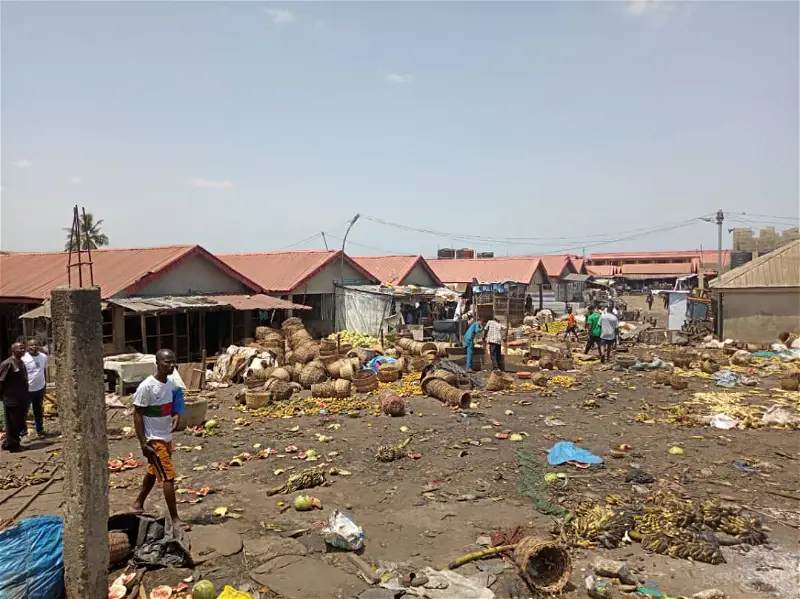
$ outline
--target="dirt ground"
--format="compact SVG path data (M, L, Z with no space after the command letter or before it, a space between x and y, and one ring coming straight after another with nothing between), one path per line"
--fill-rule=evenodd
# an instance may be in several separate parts
M365 409L356 414L310 414L285 418L261 418L234 410L234 388L218 390L208 417L218 421L217 435L199 438L183 432L176 435L175 463L180 474L179 489L199 489L207 485L216 490L199 501L188 493L179 494L181 517L192 524L194 552L206 560L195 574L213 579L217 586L249 584L264 597L283 596L289 598L351 596L368 587L344 553L327 551L319 530L333 508L344 510L365 532L365 549L360 556L373 567L396 567L403 571L418 571L427 566L441 568L457 556L480 549L477 540L500 528L528 525L547 538L553 519L538 513L530 500L517 494L516 448L529 450L541 459L542 472L561 472L568 476L552 488L551 502L583 496L600 501L609 493L630 494L633 486L624 479L629 466L641 467L658 479L680 485L694 500L716 498L748 508L770 528L768 547L724 547L726 563L715 566L644 553L637 543L616 550L570 548L574 568L565 597L586 597L583 580L596 556L625 560L641 583L670 595L688 595L716 587L733 599L796 597L799 569L800 448L797 431L775 429L727 430L665 422L666 409L700 391L719 391L712 380L691 377L689 389L680 391L654 385L652 373L617 372L592 363L567 374L576 380L571 388L478 395L471 409L460 414L427 397L409 397L409 414L399 418L372 415ZM265 492L301 469L317 465L349 471L350 475L327 475L328 485L306 491L321 501L324 509L299 513L290 506L296 494L269 496ZM25 504L43 485L28 487L0 506L0 519L61 511L61 482L54 483L26 508ZM546 451L559 440L571 441L604 458L603 468L547 467ZM47 452L59 450L58 438L36 444L20 455L0 454L0 476L30 472L39 465L48 473ZM135 496L144 468L111 474L111 511L126 511ZM111 457L139 456L137 440L123 436L122 426L132 426L131 417L118 410L110 412ZM253 579L247 573L280 552L303 556L297 568ZM381 464L374 459L378 446L398 444L409 438L408 449L422 455ZM212 463L228 464L236 454L273 447L279 454L216 471ZM777 377L761 378L759 403L769 405L769 393L798 407L799 396L769 391L777 387ZM498 598L510 597L518 576L508 568L491 587ZM311 465L284 450L289 445L315 450L322 458ZM186 571L160 571L146 579L175 585L187 575ZM226 557L213 550L238 538L244 542L244 551ZM163 498L157 486L146 507L150 511L165 513ZM521 442L494 438L497 432L524 434ZM466 576L479 570L475 562L457 570ZM635 417L645 410L656 422L638 422ZM227 507L226 518L212 515L217 507ZM545 418L561 420L565 426L547 426ZM502 562L495 558L480 563L481 568ZM683 455L670 455L671 446L683 448ZM58 420L46 423L54 431ZM0 501L12 491L0 491ZM622 443L631 448L619 453Z

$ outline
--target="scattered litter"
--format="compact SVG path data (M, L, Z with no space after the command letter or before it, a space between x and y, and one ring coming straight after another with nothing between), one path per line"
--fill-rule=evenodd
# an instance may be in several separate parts
M133 458L133 454L131 453L125 458L121 458L110 460L108 462L108 470L111 472L120 472L137 468L144 464L140 461Z
M765 425L774 426L796 426L800 425L800 417L790 412L787 408L777 405L773 405L769 408L768 408L762 417L762 421Z
M741 378L737 374L730 370L719 370L712 375L716 380L716 385L721 387L730 388L734 388Z
M595 465L603 463L603 459L593 454L587 450L577 447L572 442L564 441L560 441L553 446L548 452L548 464L555 466L569 462L576 462L580 464L584 464Z
M329 516L328 525L321 532L326 543L336 548L353 551L357 551L363 547L364 537L364 531L348 517L338 510L333 510Z
M544 424L549 427L564 426L566 426L566 423L556 418L545 417Z
M735 428L739 425L739 420L726 414L717 414L709 418L708 422L711 427L723 430L729 430Z
M472 577L466 577L450 570L437 571L430 567L426 567L422 572L423 576L429 580L423 585L418 587L404 585L401 576L393 575L387 580L381 583L381 587L394 591L402 591L406 594L429 599L494 599L495 593L484 585L485 576L482 572Z

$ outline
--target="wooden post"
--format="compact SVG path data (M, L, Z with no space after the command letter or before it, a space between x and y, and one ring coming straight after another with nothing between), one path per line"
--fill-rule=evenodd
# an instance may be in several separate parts
M200 386L200 390L204 390L206 375L206 352L204 349L201 354L201 367Z
M140 324L142 339L143 354L148 354L145 317L144 313L140 313Z

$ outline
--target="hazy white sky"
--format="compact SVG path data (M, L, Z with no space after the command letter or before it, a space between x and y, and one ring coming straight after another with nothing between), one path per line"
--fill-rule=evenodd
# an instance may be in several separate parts
M586 247L587 251L685 249L716 246L716 227L703 221L671 230L649 231L717 210L750 214L729 219L729 225L791 225L799 214L799 18L797 2L310 2L3 2L0 8L2 75L2 178L0 247L10 250L61 249L75 202L104 220L113 247L197 242L214 252L277 250L327 230L330 244L340 245L346 220L355 213L443 234L435 235L399 229L364 218L355 225L347 246L353 254L392 252L432 254L440 246L469 246L502 254L541 253ZM324 247L320 236L294 247Z

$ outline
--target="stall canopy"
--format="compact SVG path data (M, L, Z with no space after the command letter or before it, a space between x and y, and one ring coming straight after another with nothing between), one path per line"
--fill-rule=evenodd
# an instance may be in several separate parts
M149 313L178 312L200 310L232 309L239 310L270 310L274 309L295 310L305 310L310 308L306 306L289 302L269 296L260 294L256 295L230 295L166 297L131 298L109 299L109 303L120 306L131 311L142 313Z
M43 304L19 316L20 319L33 320L39 318L51 319L51 314L50 299L43 301ZM101 309L105 309L109 306L104 300L101 304Z
M387 331L389 325L402 322L399 314L390 315L392 301L398 302L413 303L423 300L432 300L449 301L457 296L449 290L414 286L359 285L355 286L336 287L336 320L337 330L347 330L379 337L382 331Z

